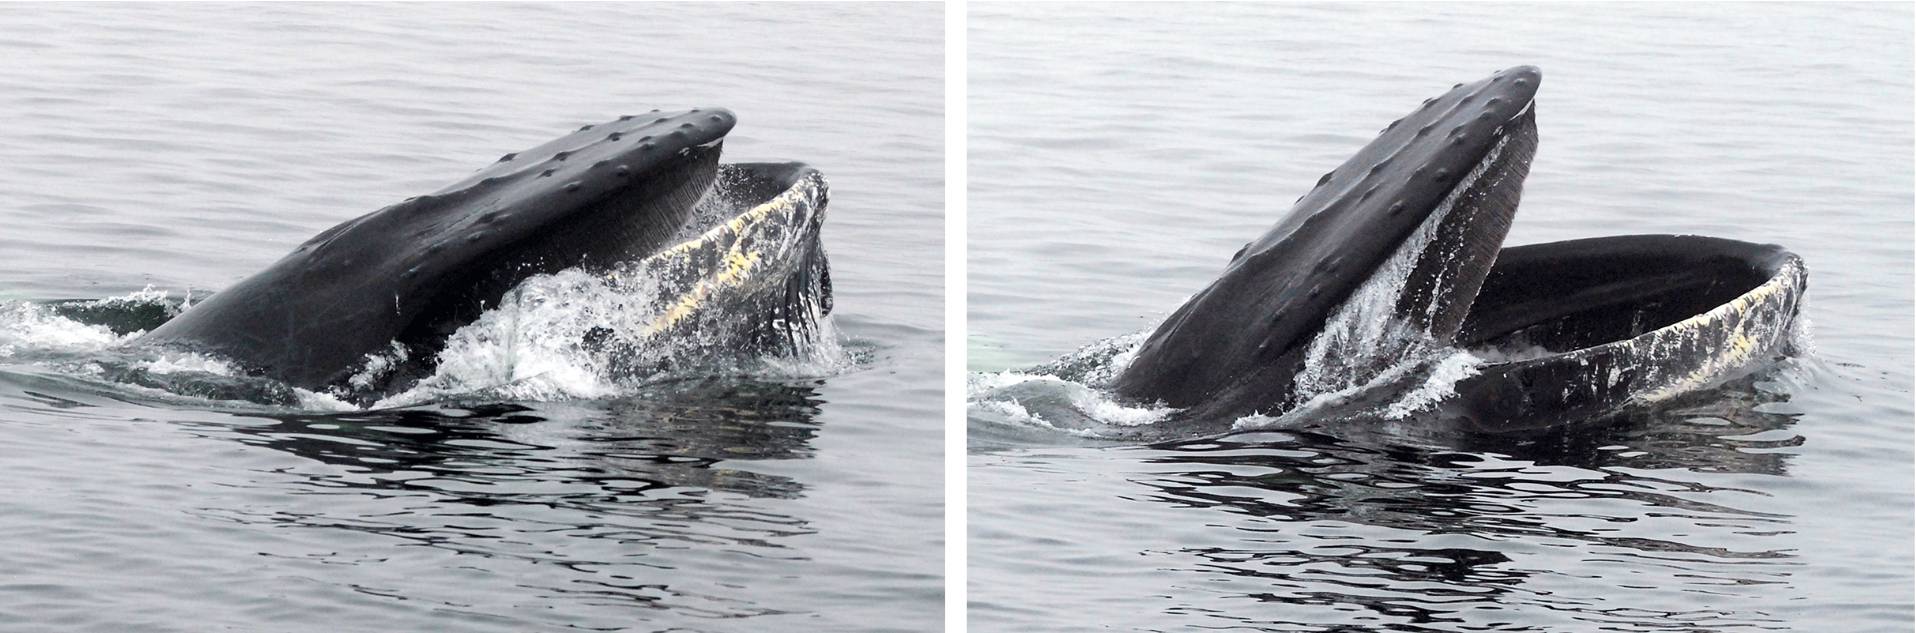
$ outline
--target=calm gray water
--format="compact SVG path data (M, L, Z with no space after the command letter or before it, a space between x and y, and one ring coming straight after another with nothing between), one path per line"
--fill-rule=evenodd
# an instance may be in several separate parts
M1765 374L1596 431L1520 443L1405 435L1363 425L1309 432L1278 430L1158 447L1098 446L973 405L969 481L971 625L978 631L1182 630L1353 631L1910 631L1911 625L1912 40L1908 5L1509 6L1467 5L1050 6L973 4L970 23L969 362L977 383L1152 324L1211 279L1241 244L1262 232L1320 176L1424 99L1514 64L1539 64L1545 76L1536 104L1542 139L1508 245L1621 233L1697 233L1788 245L1808 262L1811 354Z
M0 6L0 269L0 543L0 629L29 631L438 630L927 631L941 622L942 9L935 5L282 5ZM42 362L49 350L99 347L98 333L50 323L32 308L50 300L124 297L142 289L214 291L260 269L324 227L452 182L508 153L625 113L706 105L731 108L741 121L726 143L726 160L807 160L830 178L833 196L823 237L834 267L837 327L853 362L818 376L708 380L608 399L474 404L343 415L182 400L67 373Z

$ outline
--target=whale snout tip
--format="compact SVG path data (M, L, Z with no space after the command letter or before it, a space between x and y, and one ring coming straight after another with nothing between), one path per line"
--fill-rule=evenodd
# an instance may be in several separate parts
M580 134L603 134L605 141L616 143L623 141L631 143L634 151L647 153L660 148L668 149L707 146L722 140L737 124L737 117L730 109L715 107L697 107L677 112L663 112L656 110L643 114L629 114L620 117L605 129L589 125L579 130Z
M698 123L702 124L722 127L728 129L737 122L735 113L728 109L720 107L699 107L691 109L686 113Z
M1502 84L1504 89L1527 98L1535 94L1541 83L1542 73L1539 67L1532 65L1518 65L1498 71L1492 77L1491 84Z
M1514 119L1530 111L1543 76L1539 67L1531 65L1519 65L1497 71L1488 78L1456 90L1467 91L1466 102L1482 94L1490 97L1480 102L1495 111L1498 105L1513 104L1517 108L1503 112L1515 112L1508 117ZM1492 112L1485 112L1480 115L1487 118L1495 116Z
M683 117L685 121L681 126L689 125L708 135L715 137L722 137L730 131L737 123L737 115L728 109L717 107L699 107L688 110Z
M1510 76L1514 78L1526 78L1534 80L1541 80L1541 69L1534 65L1518 65L1498 71L1497 76Z

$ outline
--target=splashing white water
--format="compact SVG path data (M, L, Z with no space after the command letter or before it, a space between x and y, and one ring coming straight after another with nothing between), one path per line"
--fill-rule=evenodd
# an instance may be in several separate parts
M968 378L967 407L975 414L986 414L981 417L1034 427L1058 430L1085 437L1098 437L1104 434L1102 427L1137 427L1163 422L1180 409L1155 404L1139 405L1121 402L1105 391L1056 376L1007 371L998 373L975 373Z
M162 375L199 373L223 376L239 375L239 370L230 363L223 360L192 353L171 352L161 354L156 358L139 362L139 366L149 372Z
M1437 360L1448 344L1397 314L1411 276L1428 250L1438 245L1436 238L1445 219L1453 212L1468 190L1495 167L1509 137L1503 138L1456 184L1429 217L1333 312L1307 349L1304 368L1295 379L1292 398L1308 402L1323 396L1349 392L1361 386L1375 383L1386 374L1401 374L1404 367ZM1426 323L1442 304L1436 299L1454 293L1452 275L1439 274L1424 305ZM1460 252L1435 253L1445 258L1462 257Z
M1117 398L1107 387L1130 362L1149 334L1149 330L1098 341L1045 365L1030 370L971 374L967 380L967 407L976 418L1060 431L1083 437L1104 437L1111 428L1140 427L1165 421L1181 410L1158 403L1131 403Z
M434 373L409 389L374 403L376 408L406 406L457 395L479 395L514 400L592 399L616 396L678 370L794 377L831 375L851 364L829 316L820 316L778 353L751 347L751 341L740 339L737 328L699 327L667 336L652 327L672 305L660 305L658 287L651 277L597 275L574 269L531 278L507 295L503 303L454 333L438 356ZM721 314L710 318L738 322L755 317L749 314Z
M1407 392L1386 407L1383 417L1393 420L1400 420L1417 413L1429 410L1442 401L1457 395L1456 386L1459 381L1477 375L1486 361L1466 351L1459 350L1445 357L1432 366L1421 385Z
M136 338L142 331L117 334L108 325L83 322L63 315L51 305L22 301L0 302L0 358L51 353L77 353L99 351ZM177 315L181 309L168 301L169 292L150 285L125 295L65 304L68 309L93 312L131 311L148 308L158 308L161 313L170 316Z
M0 359L46 352L80 352L101 350L132 337L114 334L107 326L82 323L56 314L45 306L23 301L0 304Z

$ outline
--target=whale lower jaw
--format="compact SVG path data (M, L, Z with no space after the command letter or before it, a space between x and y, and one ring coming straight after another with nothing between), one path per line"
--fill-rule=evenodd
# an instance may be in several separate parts
M1510 358L1478 367L1477 373L1456 383L1456 397L1441 405L1442 416L1483 432L1530 431L1558 427L1711 388L1789 355L1808 275L1802 259L1776 246L1705 237L1655 235L1600 238L1514 247L1488 280L1480 302L1492 307L1465 327L1469 344Z

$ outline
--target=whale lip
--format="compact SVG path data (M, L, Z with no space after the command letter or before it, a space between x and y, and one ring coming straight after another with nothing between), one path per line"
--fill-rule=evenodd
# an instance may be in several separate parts
M1529 344L1547 354L1564 353L1629 339L1685 320L1730 302L1766 283L1784 278L1802 267L1801 258L1781 246L1694 235L1619 235L1506 247L1479 294L1482 301L1456 339L1461 347L1508 347ZM1540 326L1571 322L1586 324L1575 328L1545 328Z
M1424 325L1444 334L1460 322L1510 225L1536 143L1534 99L1543 75L1535 66L1515 66L1469 84L1458 84L1381 130L1377 137L1319 180L1271 229L1239 251L1219 278L1178 308L1148 337L1114 385L1123 397L1182 407L1203 406L1198 416L1230 416L1287 408L1295 377L1305 364L1304 349L1353 294L1422 229L1435 235L1412 271L1407 291L1398 308L1406 314L1429 313ZM1428 220L1441 224L1425 230Z

